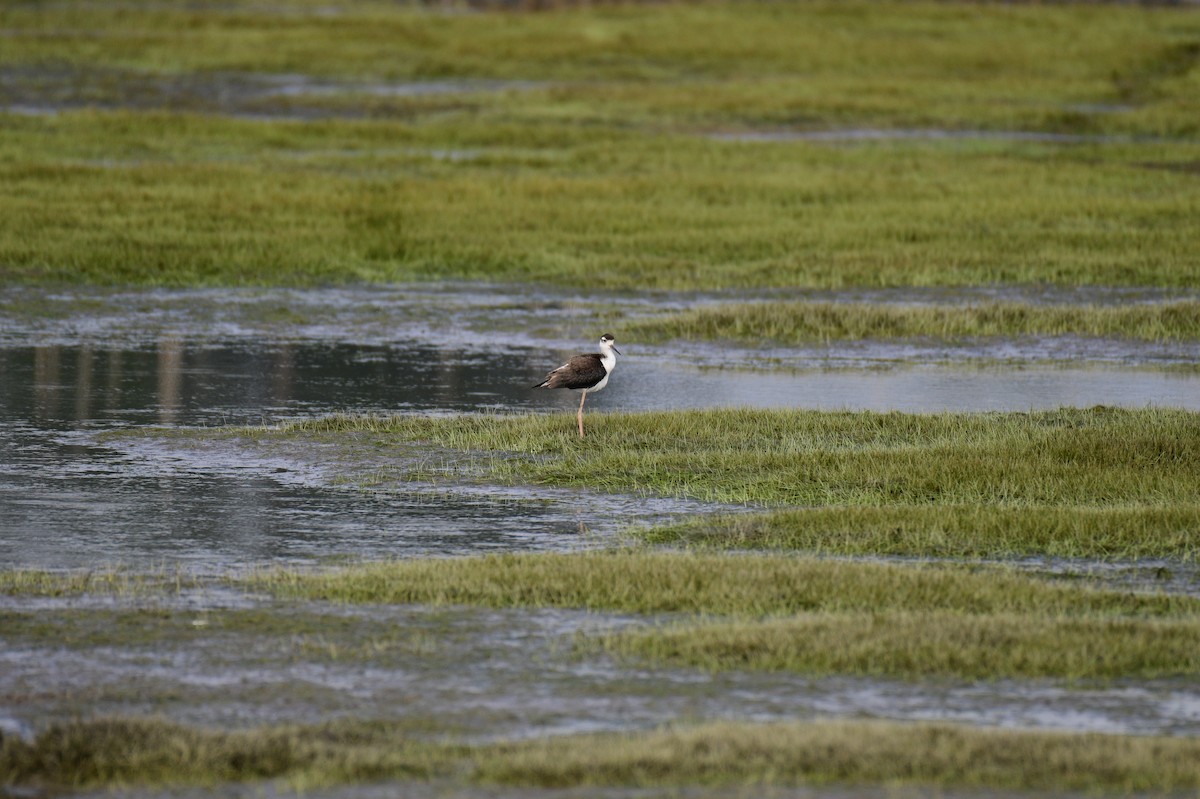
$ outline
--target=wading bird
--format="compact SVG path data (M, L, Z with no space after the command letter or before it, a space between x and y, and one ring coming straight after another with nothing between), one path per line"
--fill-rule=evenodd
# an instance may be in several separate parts
M543 381L532 387L550 389L565 388L582 393L577 416L579 436L584 438L583 409L588 392L599 391L605 387L616 363L616 354L620 354L615 345L613 335L605 333L599 340L600 353L579 354L573 357L565 364L548 373Z

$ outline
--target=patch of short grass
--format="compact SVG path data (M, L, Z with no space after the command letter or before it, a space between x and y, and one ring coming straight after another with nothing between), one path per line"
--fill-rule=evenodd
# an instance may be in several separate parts
M1177 558L1191 561L1200 556L1200 505L1183 503L1169 507L1137 506L1094 507L1032 506L1019 507L981 504L920 507L885 506L881 507L844 506L785 509L765 513L698 515L682 522L639 531L639 538L650 543L738 549L800 550L811 553L839 555L880 555L961 558L995 558L1033 556L1103 559Z
M95 608L41 609L34 611L0 609L0 640L7 646L26 645L59 647L86 650L156 650L173 645L192 646L221 662L230 651L288 662L370 661L378 666L398 657L415 654L431 655L436 649L436 631L396 624L394 620L381 620L286 608L184 610L152 605L129 608Z
M91 594L124 596L162 593L166 591L180 591L195 584L195 579L181 570L169 571L163 570L143 572L113 566L85 570L53 571L27 568L0 570L0 594L47 597L69 597Z
M564 607L636 613L677 613L758 616L807 612L944 611L968 614L1028 613L1150 617L1188 617L1200 612L1200 601L1177 595L1125 594L1052 583L1005 571L783 557L631 549L569 554L547 553L385 561L319 571L266 569L245 577L244 586L283 597L357 603L460 604L500 607Z
M850 614L805 613L794 617L753 622L688 623L664 628L630 630L606 635L600 643L611 651L653 661L714 671L743 670L787 671L811 675L859 675L908 678L946 677L964 679L1050 678L1069 680L1151 679L1200 675L1200 618L1173 621L1014 614L965 615L945 612L897 613L881 609Z
M237 732L220 732L186 727L159 720L111 718L54 725L29 743L9 736L0 747L0 769L16 784L59 788L168 784L209 784L283 778L298 787L369 781L451 778L457 782L553 787L595 786L864 784L869 783L1052 790L1159 791L1186 790L1200 786L1200 743L1184 738L978 729L957 725L845 721L777 724L717 723L628 734L603 734L464 746L420 741L385 723L339 722L313 727L279 727Z
M461 479L576 487L609 492L655 494L787 508L767 517L704 519L647 535L655 541L699 541L716 546L796 547L832 554L976 555L987 556L1050 554L1085 558L1196 557L1199 525L1194 476L1200 473L1200 414L1180 410L1092 408L1030 413L928 414L737 409L625 414L588 414L586 439L578 439L571 414L361 417L334 417L245 432L250 436L284 441L316 437L349 447L401 443L449 451L442 470L430 467L409 476L435 481Z
M1002 6L980 3L893 2L709 3L622 4L565 9L549 14L493 13L455 14L413 4L333 3L335 15L296 0L283 0L268 7L241 2L219 7L144 6L132 12L115 4L9 5L0 8L0 26L7 32L0 65L162 74L259 73L384 81L458 78L540 80L550 84L538 101L543 118L653 120L662 123L814 125L845 124L1056 129L1188 133L1198 129L1191 102L1197 88L1195 43L1200 27L1188 9L1083 4Z
M972 339L981 337L1074 335L1096 337L1124 337L1148 340L1200 339L1200 304L1195 301L1105 306L1054 305L996 302L962 305L899 305L789 301L706 306L625 324L626 337L637 339L731 340L747 342L775 341L785 343L894 338Z
M756 556L637 551L566 554L544 554L394 561L320 572L272 570L250 577L249 586L285 597L345 602L458 604L531 607L553 606L639 613L685 613L693 617L669 626L638 627L578 642L585 650L594 646L663 663L714 670L744 669L793 671L810 675L859 674L906 678L945 676L968 679L1034 677L1086 680L1131 677L1151 678L1200 674L1200 601L1176 595L1130 594L1052 583L1005 571Z

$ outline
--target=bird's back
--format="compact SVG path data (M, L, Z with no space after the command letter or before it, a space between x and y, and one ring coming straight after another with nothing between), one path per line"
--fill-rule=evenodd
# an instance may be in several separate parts
M595 386L608 374L603 364L601 354L579 354L573 357L565 364L550 372L542 382L534 388L549 388L586 389Z

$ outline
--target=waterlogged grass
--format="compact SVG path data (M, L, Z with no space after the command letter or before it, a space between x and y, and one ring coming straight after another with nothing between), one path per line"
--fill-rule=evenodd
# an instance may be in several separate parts
M1089 558L1196 557L1199 530L1195 475L1200 473L1200 414L1177 410L1093 408L1032 413L912 414L739 409L627 414L589 414L586 439L579 440L570 415L337 417L245 432L253 437L303 440L310 436L367 447L404 443L449 451L441 468L430 466L398 476L429 480L466 479L688 497L714 501L787 507L772 517L706 520L647 534L657 541L702 540L711 545L799 547L834 554L978 555L988 556L1050 554Z
M1184 738L993 730L942 724L902 724L858 721L779 724L719 723L625 735L594 735L465 746L417 740L386 724L341 722L315 727L277 727L238 732L221 732L184 727L163 721L113 718L51 726L30 743L8 737L0 748L0 769L18 784L70 788L156 784L216 783L282 778L299 788L355 781L408 780L453 777L456 781L542 787L696 785L791 785L809 783L879 783L1055 790L1158 791L1190 790L1200 786L1200 743Z
M1124 337L1156 341L1200 338L1200 303L1188 301L1159 304L1132 304L1112 306L1038 305L1024 303L994 302L966 305L894 305L790 301L706 306L625 324L623 331L632 339L733 340L747 342L769 341L795 343L919 337L949 340L997 336L1078 335L1096 337Z
M381 668L403 657L435 655L443 629L398 625L394 619L376 619L283 608L181 610L177 608L152 605L134 608L93 608L41 609L35 612L0 609L0 638L6 646L51 646L85 650L155 652L176 646L192 647L208 656L214 664L227 661L231 650L247 661L326 663L331 662L369 662Z

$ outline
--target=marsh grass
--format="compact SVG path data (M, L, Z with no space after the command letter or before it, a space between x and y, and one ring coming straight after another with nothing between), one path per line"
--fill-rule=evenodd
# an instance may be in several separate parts
M1176 558L1192 562L1200 553L1200 504L1181 503L1170 507L1129 507L961 505L932 507L826 507L777 510L766 513L698 516L679 523L640 530L637 537L649 543L736 549L795 550L820 554L913 556L959 558L995 558L1033 556L1088 559Z
M381 122L265 123L168 115L90 112L8 122L0 139L0 178L9 189L0 200L0 257L11 280L184 285L302 283L444 278L542 282L619 289L664 289L1033 283L1190 286L1200 281L1192 252L1200 217L1200 198L1191 175L1138 166L1145 161L1194 161L1200 150L1190 145L1084 146L1066 151L1030 144L945 146L912 141L843 147L801 143L744 145L662 133L636 135L620 127L592 129L562 122L439 122L417 125ZM395 153L396 147L490 148L486 158L444 161ZM511 150L549 147L553 158L520 160Z
M395 4L340 4L335 20L302 3L201 8L23 5L0 7L5 85L64 68L94 77L79 92L113 111L82 110L38 118L6 114L0 135L0 272L7 280L186 285L288 284L454 278L537 282L625 289L1012 283L1195 286L1200 201L1195 182L1197 116L1196 17L1185 10L1082 5L859 2L650 4L532 14L455 14ZM409 98L259 98L255 113L316 114L316 119L255 119L173 112L169 96L155 111L122 110L121 86L164 76L203 94L205 74L291 76L378 82L454 78L533 81L527 90ZM831 144L713 140L709 133L844 127L1068 131L1099 137L1068 145L992 139ZM1099 114L1079 110L1089 105L1122 109Z
M798 343L821 341L902 338L971 339L986 337L1076 335L1094 337L1123 337L1147 340L1200 339L1200 303L1192 301L1108 306L1045 305L1005 302L993 302L965 305L898 305L791 301L787 302L737 303L707 306L624 324L622 329L628 338L658 340L674 339Z
M381 620L281 607L182 609L162 604L142 603L135 607L71 607L64 609L0 609L0 637L8 647L21 645L103 651L162 651L164 647L189 646L221 663L231 650L252 663L257 658L288 662L368 662L380 667L405 656L434 656L438 645L438 630L396 625L395 620ZM142 595L138 599L153 599L153 595Z
M707 615L772 616L806 612L952 612L966 614L1037 613L1185 619L1200 612L1200 601L1174 595L1123 594L1052 583L1007 571L857 562L794 557L660 551L633 549L571 554L546 553L387 561L319 571L268 569L247 576L244 587L282 597L357 603L426 604L461 604L497 607L564 607L645 614L680 613Z
M665 628L630 630L606 635L596 643L609 651L654 661L715 671L742 670L788 671L817 676L846 674L915 679L942 677L964 679L1051 678L1073 681L1130 678L1148 679L1200 675L1200 618L1173 621L1004 614L966 615L940 611L917 613L876 610L844 614L808 613L790 618L751 622L685 623Z
M335 18L306 2L287 1L268 7L240 3L218 8L145 7L133 16L117 5L0 7L0 26L7 32L2 64L121 70L154 74L259 73L384 81L457 78L539 80L552 82L539 101L543 117L792 124L834 123L1013 127L1191 132L1198 125L1189 105L1197 87L1193 41L1200 27L1186 9L1070 4L1058 6L874 2L618 4L562 10L553 14L457 13L405 4L334 2ZM1120 112L1088 113L1087 104L1120 106Z
M362 417L340 416L245 432L247 436L275 440L318 438L360 448L395 443L448 451L444 469L428 469L415 476L430 480L465 480L576 487L605 492L665 495L781 508L768 516L702 518L644 535L653 542L702 542L709 546L797 548L831 554L891 554L937 556L1002 556L1047 554L1079 558L1195 557L1200 523L1194 476L1200 472L1200 415L1183 410L1094 408L1031 413L917 414L750 409L589 415L587 439L579 440L568 414Z
M885 783L1049 790L1176 791L1200 787L1200 744L1188 738L991 730L952 725L846 721L780 724L718 723L629 734L588 735L466 746L419 741L384 723L340 722L314 727L277 727L238 732L220 732L186 727L159 720L111 718L54 725L29 743L9 736L0 747L0 769L17 784L75 788L140 784L214 784L280 778L299 788L356 781L413 780L447 777L463 782L550 787L692 785L792 785L804 783Z
M89 594L119 596L139 596L181 591L199 584L193 576L180 569L140 571L114 566L86 570L52 571L37 569L20 569L0 570L0 593L17 596L71 597Z
M530 607L562 607L644 614L688 614L668 625L634 627L576 641L581 653L598 648L661 663L713 670L783 670L811 675L856 674L914 679L935 676L975 679L1035 677L1074 680L1163 677L1200 674L1200 601L1182 596L1120 593L1052 583L1004 571L741 555L723 555L635 550L562 555L546 554L393 561L322 572L272 570L250 577L249 588L285 597L361 603L411 603Z

